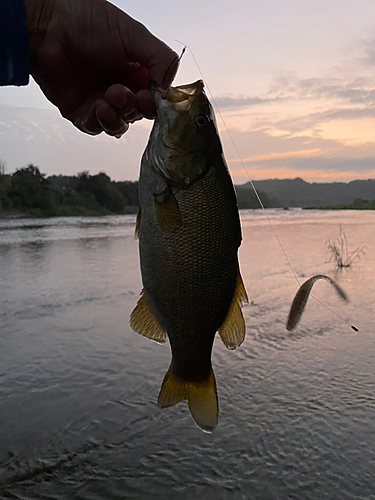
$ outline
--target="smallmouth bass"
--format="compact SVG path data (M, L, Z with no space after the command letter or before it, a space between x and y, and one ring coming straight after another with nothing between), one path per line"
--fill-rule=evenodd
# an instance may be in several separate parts
M137 220L136 232L139 236L140 261L143 286L140 298L130 317L130 325L133 330L162 344L169 337L172 353L172 361L163 381L157 404L163 408L187 399L192 417L201 429L210 432L216 427L218 419L218 403L215 379L211 363L211 354L215 335L217 331L228 349L234 349L243 342L245 335L245 324L241 310L242 304L248 301L239 269L238 252L242 237L235 191L225 162L212 108L203 90L203 82L199 80L193 84L171 87L165 92L153 90L157 111L157 116L142 159L139 186L140 211Z

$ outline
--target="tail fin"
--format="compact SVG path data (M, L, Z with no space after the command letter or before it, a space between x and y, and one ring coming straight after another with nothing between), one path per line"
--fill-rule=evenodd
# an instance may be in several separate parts
M212 432L218 423L218 402L215 377L212 368L207 379L199 382L192 382L184 380L174 373L170 367L165 375L159 395L158 400L158 407L163 408L174 405L186 399L188 403L191 414L195 422L203 431Z

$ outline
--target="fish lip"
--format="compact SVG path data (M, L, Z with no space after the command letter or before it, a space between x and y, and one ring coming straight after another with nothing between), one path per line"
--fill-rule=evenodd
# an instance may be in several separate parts
M169 87L166 96L166 100L173 105L181 102L188 101L192 102L198 96L203 93L204 84L202 80L197 80L196 82L189 84L182 85L174 87Z
M196 95L200 94L203 90L204 88L204 84L203 80L199 79L199 80L189 84L180 85L175 87L170 87L170 89L174 89L179 91L183 93L188 96L192 95ZM192 90L190 93L190 89Z
M186 84L173 87L174 86L169 86L168 88L164 89L156 82L152 79L149 84L150 91L153 95L155 99L155 94L160 94L161 98L166 100L171 103L178 102L186 100L192 100L203 92L204 88L204 81L200 79L190 84Z

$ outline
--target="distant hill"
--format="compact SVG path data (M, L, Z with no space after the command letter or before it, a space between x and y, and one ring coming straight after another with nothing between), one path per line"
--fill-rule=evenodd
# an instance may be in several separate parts
M138 182L124 181L113 181L103 172L92 176L86 171L73 176L57 175L48 177L32 164L17 170L12 174L6 174L1 169L0 160L0 218L11 216L28 217L83 215L102 215L136 213L138 208ZM349 183L309 183L299 178L282 180L274 179L253 182L265 208L287 207L353 209L375 209L375 179L353 181ZM235 185L239 209L261 208L250 182L243 185Z
M375 200L375 179L362 180L358 180L347 183L310 183L306 182L300 178L294 179L273 179L257 181L253 181L257 190L263 192L267 197L267 202L268 206L277 207L304 207L302 208L315 207L345 205L352 204L356 199L369 200ZM241 186L241 190L247 189L252 190L250 182Z

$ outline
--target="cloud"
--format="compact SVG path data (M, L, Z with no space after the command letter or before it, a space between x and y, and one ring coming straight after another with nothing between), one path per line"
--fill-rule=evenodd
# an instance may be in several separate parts
M316 182L320 182L325 180L338 181L350 181L356 179L367 179L375 177L375 154L374 157L356 160L351 159L346 161L341 158L327 158L320 156L308 159L292 159L288 161L283 160L267 161L250 164L245 168L232 168L231 172L235 182L245 182L249 180L259 179L278 178L283 179L300 177L304 179Z
M270 84L268 90L261 95L241 96L219 96L215 98L218 107L224 109L235 109L264 106L274 103L302 101L317 101L321 100L339 103L344 106L375 106L375 80L372 69L375 64L375 39L363 40L352 48L352 54L346 54L346 59L322 76L307 78L299 78L296 73L281 74Z
M363 64L371 65L371 66L375 65L375 39L372 39L368 40L362 40L362 46L364 53L364 57L360 58Z
M245 160L254 161L263 161L271 159L304 158L319 155L323 156L326 150L334 151L343 148L342 144L338 141L334 140L326 140L320 137L284 135L282 136L273 136L268 129L256 130L246 130L242 131L231 128L229 132L241 155ZM221 138L224 146L226 157L229 162L234 161L235 164L238 160L238 156L227 133L222 133Z
M224 104L223 115L228 122L231 133L243 160L245 166L251 177L258 178L278 177L287 178L300 176L304 178L313 179L351 180L357 178L367 178L375 176L375 80L373 72L375 61L375 39L359 43L354 49L358 52L346 54L346 60L325 74L310 78L300 78L294 73L284 74L275 79L263 94L253 95L247 100L246 96L232 97L227 101L216 99ZM248 175L240 165L242 163L230 149L230 144L223 134L225 149L232 174L237 178L244 178Z
M233 109L273 103L282 101L287 99L281 96L269 97L228 97L225 96L221 97L214 98L216 106L220 109Z
M262 106L276 103L280 103L296 101L316 101L320 100L341 102L344 105L375 105L375 80L370 78L356 78L349 81L345 79L322 77L323 78L299 79L295 78L288 81L283 80L283 85L272 85L270 90L266 95L254 96L241 96L237 97L221 96L215 98L215 102L219 109L235 109Z
M30 163L37 165L46 174L74 174L80 171L87 170L94 174L104 170L112 178L118 180L134 180L138 178L139 168L142 154L146 144L151 123L146 121L134 125L119 141L103 134L95 137L89 136L79 131L69 122L61 117L57 110L29 108L21 108L0 104L0 159L6 162L8 171L11 172Z
M375 103L375 89L374 80L369 78L356 78L352 80L326 77L328 78L323 78L297 81L294 88L294 95L291 95L290 98L306 99L317 99L336 100L348 105L366 105Z
M229 168L236 182L244 182L249 179L283 178L300 177L318 182L327 179L347 181L359 178L372 178L375 174L375 141L365 144L360 147L344 143L340 140L327 139L323 137L299 136L286 135L282 136L272 136L267 130L241 131L231 129L230 132L242 159L239 159L227 136L223 133L222 138Z
M354 176L361 173L368 175L375 171L375 153L372 157L357 159L345 159L338 157L333 157L329 158L322 156L316 156L308 158L291 158L286 161L282 159L266 160L262 162L256 162L256 167L260 170L265 170L277 168L286 168L300 172L302 176L306 172L312 169L321 172L335 172L341 174L349 175L349 174ZM238 171L233 169L233 173Z
M295 151L291 151L270 153L261 155L255 155L251 157L238 159L233 159L229 161L233 164L237 162L242 163L252 163L262 161L283 159L290 158L305 158L314 156L318 156L322 151L318 148L313 149Z
M323 123L340 120L343 121L348 121L369 118L375 118L375 107L368 107L370 108L350 109L334 108L326 111L308 114L303 116L299 116L295 118L281 120L274 123L273 126L278 129L287 132L291 135L295 133L310 129Z
M253 178L284 177L302 177L315 180L324 179L348 180L374 176L375 160L375 109L375 79L373 74L375 61L375 40L366 40L355 47L360 53L346 55L348 59L325 73L311 78L302 78L294 73L282 74L261 92L248 95L222 95L215 98L215 103L221 111L244 164ZM94 173L105 170L113 179L137 179L141 158L152 123L144 121L136 125L119 141L104 135L89 137L79 132L55 110L45 109L16 108L2 104L0 95L0 159L6 161L11 171L30 162L39 166L43 172L72 174L84 170ZM225 132L222 138L229 167L238 179L244 174L241 164Z
M266 159L255 161L244 161L243 168L239 166L238 162L228 161L234 179L245 181L249 179L286 178L290 178L301 177L305 179L316 181L320 181L329 179L339 181L347 181L355 179L367 179L375 177L375 149L372 156L361 158L328 157L321 155L313 155L309 157L297 157Z

